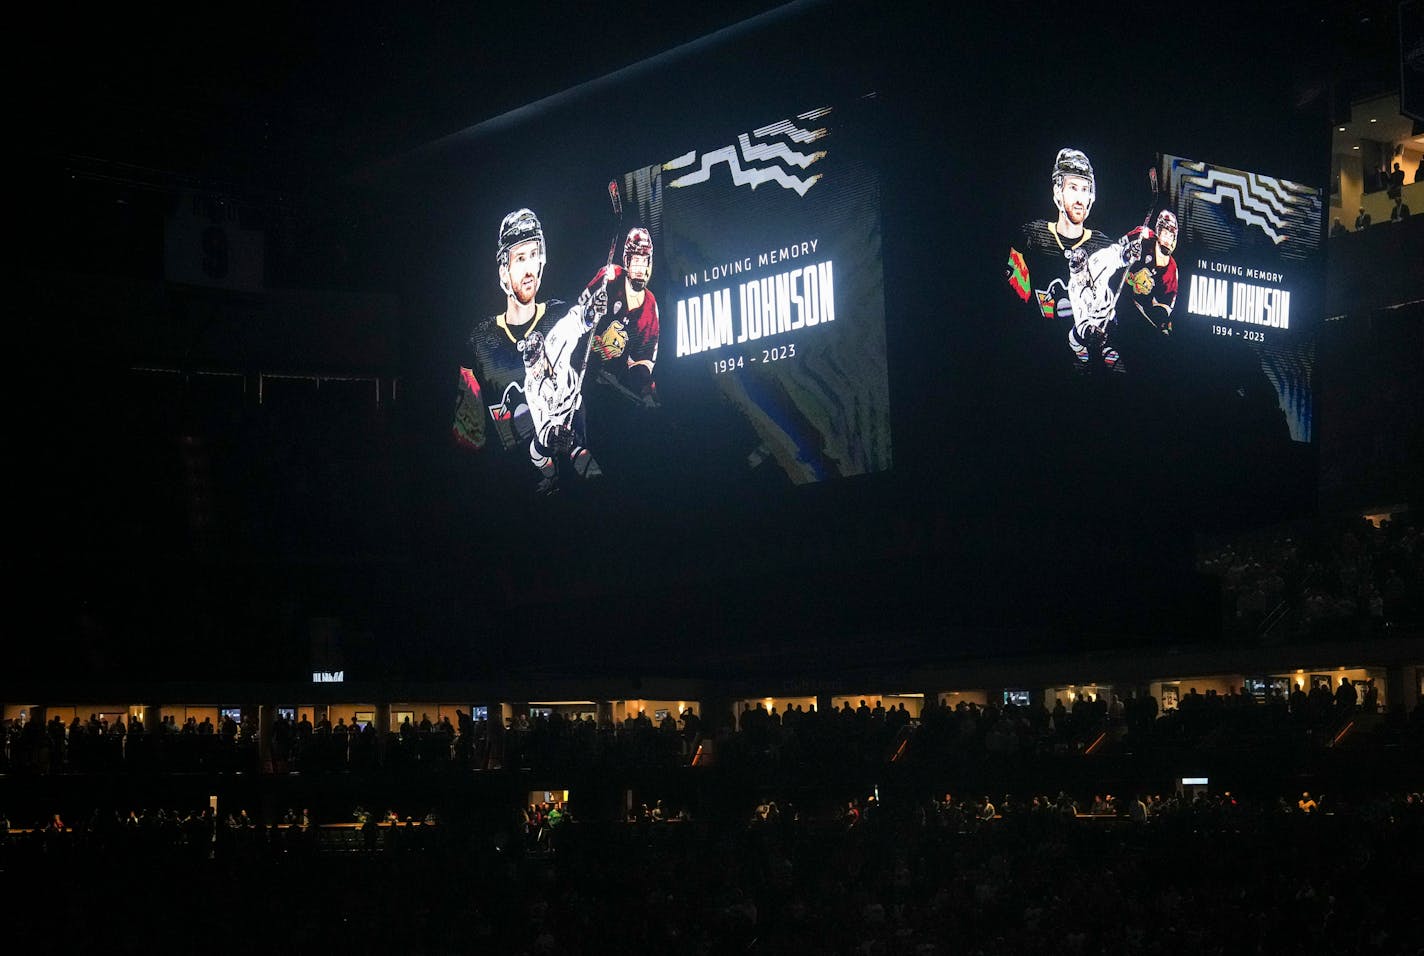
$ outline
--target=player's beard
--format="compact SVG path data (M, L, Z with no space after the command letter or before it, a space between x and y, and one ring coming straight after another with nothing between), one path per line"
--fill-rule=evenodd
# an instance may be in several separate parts
M533 302L539 288L538 279L532 276L527 276L517 284L511 286L511 294L520 305L528 305Z
M631 288L637 292L641 292L646 288L647 282L647 277L636 278L632 275L628 275L628 282Z

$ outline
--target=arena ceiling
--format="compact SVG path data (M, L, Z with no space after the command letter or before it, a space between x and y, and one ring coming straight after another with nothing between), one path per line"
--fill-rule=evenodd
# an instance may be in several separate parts
M364 1L350 4L302 3L236 8L201 5L78 9L63 4L46 8L38 27L16 35L17 104L29 144L42 156L109 164L116 172L223 180L286 191L339 176L775 9L813 6L822 0L727 0L714 4L675 4L632 0L605 8L564 0L516 5L443 2L384 4ZM1274 17L1306 18L1332 39L1335 62L1318 65L1346 83L1336 94L1354 99L1397 83L1397 4L1392 0L1331 4L1297 0L1276 6ZM1323 85L1301 78L1302 96L1324 95ZM1171 69L1189 69L1184 52ZM944 18L976 15L958 10Z
M17 66L30 92L20 98L21 125L31 131L27 142L43 158L105 169L114 179L227 181L253 188L299 191L626 66L776 8L771 0L729 0L716 4L623 3L607 9L563 0L553 3L283 4L266 7L103 8L80 15L67 6L50 9L47 22L24 39Z

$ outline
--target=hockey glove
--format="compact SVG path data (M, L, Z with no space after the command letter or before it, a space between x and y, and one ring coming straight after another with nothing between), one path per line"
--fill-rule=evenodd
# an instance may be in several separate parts
M1142 242L1140 237L1123 236L1117 243L1119 250L1122 264L1127 265L1140 259L1142 255Z
M608 300L606 283L601 283L594 289L586 288L580 295L575 305L582 309L582 319L586 328L593 328L608 311Z
M574 435L572 430L569 426L557 425L550 428L547 440L544 444L549 454L555 456L566 454L572 449L574 442Z

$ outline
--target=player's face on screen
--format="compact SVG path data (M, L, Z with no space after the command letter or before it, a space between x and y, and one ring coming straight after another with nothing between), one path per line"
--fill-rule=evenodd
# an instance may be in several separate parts
M1166 227L1158 231L1157 236L1158 248L1164 255L1169 256L1173 254L1178 240L1178 234L1176 228Z
M630 283L635 290L641 291L646 285L650 270L650 257L643 255L633 255L628 259L627 272Z
M537 240L529 240L511 248L508 254L507 279L511 294L519 303L527 305L533 301L538 292L543 262L541 243Z
M1086 178L1070 175L1064 177L1060 190L1062 211L1073 225L1080 225L1085 221L1093 198L1091 185Z

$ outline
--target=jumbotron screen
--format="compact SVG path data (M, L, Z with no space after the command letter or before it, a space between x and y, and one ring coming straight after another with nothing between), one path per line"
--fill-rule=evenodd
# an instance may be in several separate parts
M473 285L451 429L458 445L503 472L518 493L552 494L586 482L639 485L689 476L785 487L889 470L892 462L880 228L880 184L866 147L873 95L842 104L812 102L782 113L745 107L739 120L711 122L620 168L599 170L583 160L575 170L554 160L544 181L482 197L476 231L486 245L470 251L469 261L487 263L488 281Z
M618 646L701 627L710 640L780 641L924 611L923 621L1053 620L1075 613L1085 627L1151 628L1197 602L1192 532L1299 513L1310 504L1315 442L1312 350L1323 307L1323 211L1329 140L1320 103L1303 109L1272 56L1246 57L1262 40L1204 17L1174 17L1175 50L1211 50L1182 69L1143 32L1085 45L1081 12L1055 10L1024 18L971 17L928 3L887 18L876 4L804 2L479 123L410 156L391 174L390 215L406 232L380 238L408 258L407 408L416 411L413 542L471 593L459 613L476 621L486 603L543 620L557 607L605 618ZM1284 48L1310 25L1286 25L1269 37Z
M1261 438L1309 443L1313 437L1312 381L1314 334L1322 303L1320 256L1323 237L1322 191L1283 179L1170 155L1160 155L1136 167L1095 163L1085 149L1066 144L1044 162L1053 205L1025 223L1009 249L1004 276L1020 304L1040 354L1084 381L1122 378L1125 397L1159 397L1164 386L1179 394L1231 398L1243 408L1234 427L1258 429ZM1097 205L1099 190L1118 197L1109 213ZM1132 197L1141 202L1141 218L1127 218Z

